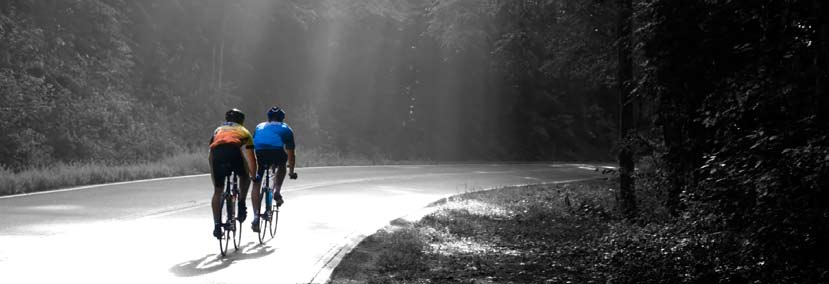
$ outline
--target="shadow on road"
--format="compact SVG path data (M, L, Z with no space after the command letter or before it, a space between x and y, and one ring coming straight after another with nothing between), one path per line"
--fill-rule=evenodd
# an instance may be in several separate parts
M235 251L231 249L228 251L227 255L223 257L219 254L209 254L200 258L183 262L175 265L168 270L179 277L189 277L202 275L212 273L226 268L236 262L249 259L257 259L271 254L276 250L267 244L260 245L258 242L248 242Z

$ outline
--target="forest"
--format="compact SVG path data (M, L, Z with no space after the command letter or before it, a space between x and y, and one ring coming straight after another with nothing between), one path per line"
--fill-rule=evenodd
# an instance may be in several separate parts
M364 1L222 0L4 0L0 2L0 110L0 167L10 172L68 162L103 161L114 164L156 160L183 151L202 150L227 109L235 106L247 112L250 125L263 119L269 105L283 106L296 133L300 156L304 148L399 161L620 161L619 207L629 221L642 229L623 233L609 245L607 268L622 283L829 283L829 192L829 61L829 4L819 0L705 1L635 0L368 0Z
M577 7L559 23L532 23L539 26L552 25L547 34L529 30L519 15L533 8L515 4L468 1L360 1L3 1L0 59L3 102L2 129L16 129L2 134L10 147L4 147L0 164L7 168L18 169L61 161L105 160L117 163L157 159L189 147L203 147L226 110L237 106L255 121L262 121L268 106L278 105L287 110L289 123L295 128L303 148L401 160L546 160L609 159L614 138L612 74L612 29L591 24L590 7ZM586 24L575 31L566 28L582 21ZM555 51L545 44L554 44L567 50Z

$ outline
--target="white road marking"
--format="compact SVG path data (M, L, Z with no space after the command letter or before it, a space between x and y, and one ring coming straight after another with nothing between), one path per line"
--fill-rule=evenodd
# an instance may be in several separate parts
M137 180L118 182L99 184L81 186L68 188L17 194L0 196L0 199L4 199L22 197L36 195L55 193L95 188L144 182L148 182L187 178L205 176L209 176L209 174L193 174L195 175L190 175L167 177ZM462 163L455 164L424 164L402 165L376 165L354 166L330 166L308 167L298 168L296 169L309 170L321 169L340 168L370 168L374 167L401 168L417 168L431 166L448 166L467 165ZM584 164L551 164L550 167L588 166ZM615 169L615 167L601 166L602 168ZM487 164L491 166L506 165L504 164ZM487 172L489 173L499 173L501 172ZM596 168L590 168L590 170L594 170Z
M191 175L168 177L150 179L138 180L119 182L100 184L82 186L69 188L34 192L18 194L4 196L0 196L0 199L4 199L22 197L36 195L55 193L95 188L107 186L130 184L134 183L147 182L168 180L186 178L203 176L207 176L210 174L198 174L194 175Z

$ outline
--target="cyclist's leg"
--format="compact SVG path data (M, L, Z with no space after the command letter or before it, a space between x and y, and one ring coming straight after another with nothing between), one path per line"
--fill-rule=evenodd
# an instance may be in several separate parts
M283 163L278 165L278 167L276 175L277 192L278 194L281 190L281 189L284 179L286 175L286 165Z
M253 207L255 214L257 214L261 211L260 205L262 196L261 195L261 185L264 174L265 169L267 169L269 162L268 152L261 150L256 150L255 152L257 159L257 172L255 178L253 182L252 193L252 201ZM254 221L258 220L258 215L254 216Z
M261 194L260 192L261 186L261 182L257 181L254 181L253 183L251 196L254 215L254 220L258 220L258 215L260 211Z
M281 206L284 201L281 194L281 190L287 171L286 167L287 159L287 153L282 149L274 152L276 156L275 165L277 165L277 171L275 177L275 188L276 194L274 195L274 199L277 200L277 206Z
M260 208L261 196L260 191L261 187L261 183L254 181L253 185L252 194L252 198L253 214L253 219L251 224L253 231L258 232L259 230Z
M222 200L224 180L227 175L226 167L219 163L220 159L216 159L214 155L212 178L213 188L214 189L211 201L211 206L214 222L213 235L216 237L221 237L221 231L220 227L222 222L221 217L220 207Z
M278 205L279 207L283 203L283 199L281 194L281 190L286 174L286 165L283 163L278 165L277 171L275 177L275 192L274 199L277 200Z
M241 222L245 221L247 214L246 200L249 187L251 182L249 177L246 175L240 175L239 178L239 188L240 192L239 199L239 221Z
M251 184L251 179L246 175L243 175L239 176L239 183L240 197L239 195L240 200L240 204L245 205L245 201L247 197L247 194Z
M222 222L220 219L221 211L220 207L222 200L223 191L222 187L214 187L214 192L212 198L212 202L211 202L214 224L214 229L213 234L217 237L221 237L221 230L219 229Z
M229 151L231 162L231 168L236 174L238 178L238 183L239 197L236 217L241 222L245 222L247 215L246 201L248 189L250 184L250 180L245 166L245 161L237 147L236 151Z

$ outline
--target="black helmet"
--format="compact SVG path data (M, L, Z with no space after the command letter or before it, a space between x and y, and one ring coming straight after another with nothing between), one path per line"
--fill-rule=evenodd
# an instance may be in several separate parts
M239 124L243 124L245 119L245 115L244 114L241 110L234 108L232 109L227 111L225 117L226 121L230 122L234 122Z
M281 122L284 121L285 116L285 112L280 108L276 106L275 106L268 110L267 114L269 121L277 121Z

